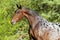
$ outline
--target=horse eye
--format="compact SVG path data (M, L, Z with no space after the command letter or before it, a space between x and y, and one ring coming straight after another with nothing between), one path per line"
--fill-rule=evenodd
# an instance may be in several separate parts
M19 13L18 11L17 13Z

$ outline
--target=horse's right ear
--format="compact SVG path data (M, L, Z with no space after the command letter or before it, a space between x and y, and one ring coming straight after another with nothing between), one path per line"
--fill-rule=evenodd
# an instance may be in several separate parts
M22 8L21 4L20 7L17 3L16 5L18 9L22 9Z

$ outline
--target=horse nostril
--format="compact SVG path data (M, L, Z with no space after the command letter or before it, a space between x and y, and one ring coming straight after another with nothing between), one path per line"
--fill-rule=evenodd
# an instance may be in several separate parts
M11 22L12 26L14 23L15 22Z

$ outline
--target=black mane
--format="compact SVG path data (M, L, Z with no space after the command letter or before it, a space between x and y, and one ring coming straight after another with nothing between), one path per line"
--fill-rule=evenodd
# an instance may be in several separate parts
M28 8L26 8L26 9L28 13L29 14L35 16L37 16L37 12Z

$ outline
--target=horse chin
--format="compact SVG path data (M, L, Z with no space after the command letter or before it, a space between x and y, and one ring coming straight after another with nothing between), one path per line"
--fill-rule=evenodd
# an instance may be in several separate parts
M11 23L12 25L16 24L16 21L12 21Z

